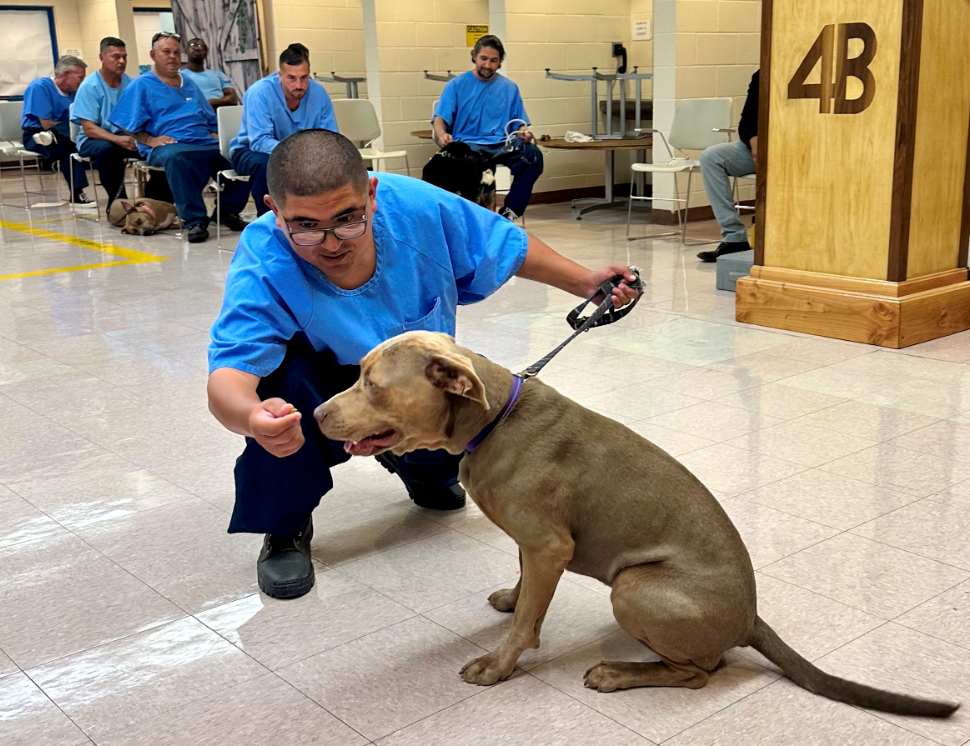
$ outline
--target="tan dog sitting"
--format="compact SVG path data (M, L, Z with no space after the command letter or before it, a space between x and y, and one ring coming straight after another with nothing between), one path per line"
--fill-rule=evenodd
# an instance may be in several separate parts
M134 202L118 199L113 202L109 211L109 221L116 226L121 226L123 233L148 236L172 226L178 218L177 210L174 204L152 199L138 198Z
M492 593L488 602L499 611L514 611L510 635L495 651L470 661L460 672L465 681L488 686L509 677L522 651L538 646L542 622L564 569L590 576L610 586L614 615L623 630L661 656L659 662L603 661L586 672L585 685L603 692L642 686L704 687L729 648L752 645L801 687L834 700L893 713L947 718L958 706L883 691L826 674L789 647L757 614L755 577L749 555L735 526L705 486L667 453L619 423L580 406L537 379L522 382L505 369L458 345L445 334L412 331L385 342L365 356L357 384L317 408L314 415L327 438L345 441L348 453L365 456L385 451L401 454L417 449L444 449L453 454L465 453L458 477L481 510L519 544L521 576L516 587Z

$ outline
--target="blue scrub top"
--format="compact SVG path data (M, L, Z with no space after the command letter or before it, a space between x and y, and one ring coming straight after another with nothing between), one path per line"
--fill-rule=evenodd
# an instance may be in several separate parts
M454 140L467 143L492 145L504 142L506 138L505 129L509 121L519 119L529 122L517 85L498 73L489 81L480 81L471 70L447 82L433 114L442 118ZM520 127L520 122L511 129L516 130Z
M88 120L113 134L121 134L120 129L108 120L124 91L133 80L124 72L121 76L121 82L119 88L112 88L106 84L99 70L86 77L78 89L75 98L71 121L81 127L81 119ZM78 150L88 138L84 135L83 127L78 134L76 143Z
M364 355L379 344L404 331L425 330L454 334L457 305L475 303L494 293L518 271L527 253L527 233L512 222L455 195L408 176L380 173L372 228L377 252L376 273L363 286L349 291L335 287L317 268L299 257L291 248L284 233L275 225L275 215L269 211L242 232L228 271L222 309L210 332L209 371L228 366L263 378L277 369L285 356L286 343L297 335L308 340L318 352L332 351L341 365L358 364Z
M207 100L222 98L224 94L223 88L232 88L234 87L230 79L222 72L217 70L205 69L200 74L189 69L182 69L181 73L184 77L193 81L200 89Z
M295 132L307 129L325 129L337 132L338 128L330 98L325 89L315 81L309 81L308 91L295 111L290 111L286 104L278 71L258 81L246 90L243 100L243 116L238 135L230 142L230 154L241 148L248 148L256 152L269 154L279 142Z
M183 144L208 145L218 150L218 140L209 135L218 131L215 112L194 82L183 76L181 87L177 88L167 85L152 71L136 77L123 93L109 118L111 123L132 134L145 132L154 137L166 135ZM147 161L153 149L139 142L138 147L139 155Z
M65 94L57 88L52 78L41 78L33 81L28 85L24 92L21 127L25 129L33 128L38 129L42 127L40 119L46 119L59 123L53 128L63 135L69 137L69 115L70 105L75 101L75 94Z

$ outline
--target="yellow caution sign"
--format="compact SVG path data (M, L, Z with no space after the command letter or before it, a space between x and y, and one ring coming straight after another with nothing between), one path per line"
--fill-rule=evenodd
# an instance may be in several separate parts
M473 47L479 39L489 33L489 25L466 25L466 45L469 47Z

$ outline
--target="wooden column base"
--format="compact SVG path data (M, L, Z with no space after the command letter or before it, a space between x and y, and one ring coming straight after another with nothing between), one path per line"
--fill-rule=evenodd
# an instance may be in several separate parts
M750 277L739 279L736 286L736 319L740 322L893 348L901 348L970 329L970 283L967 269L952 270L899 283L862 279L784 269L754 266Z

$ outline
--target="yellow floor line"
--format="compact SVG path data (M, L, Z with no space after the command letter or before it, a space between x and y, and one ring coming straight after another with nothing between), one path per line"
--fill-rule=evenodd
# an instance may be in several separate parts
M36 237L65 243L109 255L121 258L125 261L117 261L31 271L4 275L0 275L0 281L50 274L88 270L97 268L166 261L167 257L158 256L135 250L69 235L53 232L24 223L0 221L0 227Z

